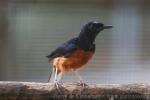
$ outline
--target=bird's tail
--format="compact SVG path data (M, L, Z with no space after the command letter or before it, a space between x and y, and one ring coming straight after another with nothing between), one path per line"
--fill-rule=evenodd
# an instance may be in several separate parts
M50 72L48 80L49 83L54 82L54 78L55 70L53 66L52 69L51 69L50 70ZM50 69L51 67L51 65L49 63L49 67Z

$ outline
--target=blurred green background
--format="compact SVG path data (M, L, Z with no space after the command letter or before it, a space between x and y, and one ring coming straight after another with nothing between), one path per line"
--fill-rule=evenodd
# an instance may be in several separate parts
M105 23L107 25L112 25L115 27L112 29L103 31L97 38L96 41L97 47L96 52L93 58L80 73L83 78L86 82L93 83L132 83L143 82L147 83L150 82L149 76L150 74L150 7L150 0L1 0L0 3L0 70L0 81L26 81L47 82L49 74L48 58L44 57L62 43L71 38L78 35L82 26L90 21L97 21ZM63 82L73 82L77 80L73 73L69 73L63 76Z

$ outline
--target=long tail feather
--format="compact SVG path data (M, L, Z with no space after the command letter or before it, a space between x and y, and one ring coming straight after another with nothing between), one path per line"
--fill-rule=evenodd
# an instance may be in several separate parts
M49 79L48 77L48 82L54 82L54 78L55 72L54 66L51 71L50 69ZM49 69L51 67L49 63Z

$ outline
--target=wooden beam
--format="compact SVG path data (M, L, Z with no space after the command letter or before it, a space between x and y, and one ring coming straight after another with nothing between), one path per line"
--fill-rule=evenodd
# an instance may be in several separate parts
M45 83L27 82L20 82L4 81L0 81L0 100L53 100L57 99L66 100L82 100L80 99L99 100L150 100L150 85L148 84L105 84L90 84L84 88L83 88L79 85L76 83L63 83L59 90L53 85L55 84Z

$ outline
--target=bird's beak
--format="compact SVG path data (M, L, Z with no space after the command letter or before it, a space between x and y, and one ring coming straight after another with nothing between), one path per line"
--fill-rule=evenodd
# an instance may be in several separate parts
M113 26L106 26L102 27L105 29L113 28Z

